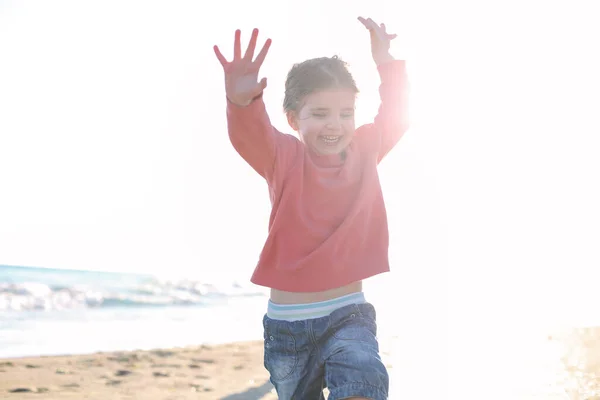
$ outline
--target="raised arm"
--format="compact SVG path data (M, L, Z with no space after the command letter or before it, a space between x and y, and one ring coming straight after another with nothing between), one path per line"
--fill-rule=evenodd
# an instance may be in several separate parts
M214 51L224 70L227 107L227 116L228 130L231 143L243 159L257 172L266 179L272 177L281 134L274 129L267 114L262 98L262 94L267 85L266 77L258 81L259 70L265 58L271 43L271 39L267 39L263 47L255 59L253 60L259 30L254 29L244 56L241 56L240 31L236 30L235 35L233 60L229 62L224 57L217 46L214 46Z
M374 121L374 126L378 139L378 161L381 161L387 154L398 142L409 127L408 96L408 81L405 66L405 62L401 60L392 60L378 66L379 74L381 78L381 84L379 90L381 101L378 113Z
M407 77L405 61L401 60L395 60L389 51L391 41L397 36L393 34L387 34L385 24L378 25L371 19L358 18L370 32L372 55L377 67L381 81L379 89L381 102L378 113L369 131L370 140L375 140L374 147L377 153L379 163L397 143L409 127L409 118L408 103L409 85Z

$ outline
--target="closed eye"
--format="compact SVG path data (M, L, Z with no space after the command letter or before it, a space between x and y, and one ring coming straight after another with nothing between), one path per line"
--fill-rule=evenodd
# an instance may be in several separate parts
M329 112L323 111L313 111L311 114L312 117L319 119L323 119L328 117L329 116ZM350 110L349 111L345 111L339 115L343 119L352 119L354 116L354 110Z

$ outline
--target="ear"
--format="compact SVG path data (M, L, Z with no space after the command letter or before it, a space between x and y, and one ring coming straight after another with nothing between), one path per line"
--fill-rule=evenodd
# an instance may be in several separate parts
M293 130L297 132L299 129L299 127L297 115L295 111L288 111L286 114L288 122L288 123Z

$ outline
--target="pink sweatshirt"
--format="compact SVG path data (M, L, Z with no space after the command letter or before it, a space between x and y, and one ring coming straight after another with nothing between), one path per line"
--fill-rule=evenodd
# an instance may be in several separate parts
M317 155L294 136L282 133L272 126L261 96L244 108L227 101L227 117L229 134L232 145L248 164L265 179L268 185L272 207L268 235L251 279L254 284L291 292L314 292L337 288L374 275L389 271L388 247L389 241L386 210L376 166L399 140L408 128L408 84L404 61L397 60L379 66L381 106L374 122L358 128L343 160L340 155L327 156Z

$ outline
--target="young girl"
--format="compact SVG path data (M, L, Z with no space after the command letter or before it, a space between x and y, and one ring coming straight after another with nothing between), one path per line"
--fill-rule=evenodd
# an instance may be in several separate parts
M253 283L272 288L264 320L264 363L280 399L323 399L323 387L329 388L329 399L387 399L389 384L387 371L379 356L375 309L363 296L361 280L389 270L387 217L376 166L399 140L408 127L407 108L407 79L404 61L395 60L389 53L390 42L396 35L387 34L384 24L379 25L370 19L358 18L370 32L371 52L381 78L380 92L381 104L373 123L355 129L354 112L357 87L344 62L336 57L311 59L295 65L288 73L283 107L290 126L299 136L282 133L271 125L261 94L267 85L266 79L258 80L258 74L272 41L268 40L254 59L258 30L253 31L245 55L241 54L239 29L235 34L233 61L227 61L216 45L214 51L224 69L229 137L234 148L252 168L267 181L272 205L268 236L251 280Z

